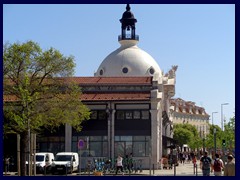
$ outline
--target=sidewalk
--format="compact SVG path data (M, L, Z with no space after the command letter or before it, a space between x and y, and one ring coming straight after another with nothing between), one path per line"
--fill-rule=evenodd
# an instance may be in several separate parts
M174 166L173 169L162 169L154 170L154 173L153 170L142 170L142 172L140 172L129 174L124 174L124 176L173 176L202 176L202 172L200 168L199 167L199 160L197 163L198 166L197 171L197 175L196 172L194 174L193 164L191 163L180 164L177 166L176 167L176 171L174 175ZM17 175L16 172L7 172L6 176L15 176ZM74 173L73 174L69 174L66 176L80 176L79 173ZM115 176L115 174L107 174L103 176ZM87 176L89 175L85 173L81 173L81 176ZM37 174L37 176L45 176L42 174ZM123 176L121 173L120 174L119 172L117 176ZM47 176L52 176L51 174L47 174ZM3 176L5 176L5 172L3 172ZM213 173L211 173L210 176L213 176ZM93 176L92 172L90 175L91 176ZM63 174L62 176L64 176Z
M194 174L194 168L192 163L186 163L184 164L180 164L177 166L174 174L174 167L171 169L164 169L154 170L154 174L152 169L151 173L150 170L145 170L141 173L144 175L151 176L182 176L202 176L202 172L200 168L198 166L197 171L197 175L196 172Z

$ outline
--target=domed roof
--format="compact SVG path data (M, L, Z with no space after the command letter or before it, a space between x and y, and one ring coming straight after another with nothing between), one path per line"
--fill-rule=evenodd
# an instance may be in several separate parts
M122 40L121 42L120 40L121 47L111 53L103 60L94 76L104 76L102 77L111 76L152 76L157 73L158 73L160 77L162 73L160 68L154 59L146 52L141 49L136 45L138 41L134 40Z
M127 5L126 10L123 14L122 17L122 19L134 19L134 14L130 11L130 7L128 3Z

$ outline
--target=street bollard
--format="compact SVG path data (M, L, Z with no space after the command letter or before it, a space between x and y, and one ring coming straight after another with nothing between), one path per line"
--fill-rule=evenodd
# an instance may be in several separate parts
M155 172L154 171L154 163L153 166L153 176Z
M174 176L176 176L176 164L174 162Z
M196 165L196 177L197 175L197 163Z

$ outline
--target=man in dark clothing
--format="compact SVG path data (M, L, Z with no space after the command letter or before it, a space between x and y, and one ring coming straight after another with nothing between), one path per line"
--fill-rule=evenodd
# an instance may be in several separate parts
M206 152L205 151L204 156L201 157L200 162L200 167L202 170L203 176L210 176L211 164L212 160L209 156L208 158L208 152Z

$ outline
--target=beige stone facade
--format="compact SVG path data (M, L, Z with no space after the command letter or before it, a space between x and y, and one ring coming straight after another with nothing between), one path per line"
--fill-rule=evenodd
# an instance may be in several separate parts
M209 113L208 115L203 107L201 107L197 106L194 102L188 101L183 100L183 99L178 98L176 99L171 99L171 103L169 117L172 120L173 124L182 124L187 123L195 126L199 133L201 137L205 137L208 133L209 134L210 127L209 126Z

